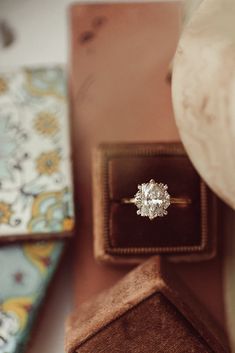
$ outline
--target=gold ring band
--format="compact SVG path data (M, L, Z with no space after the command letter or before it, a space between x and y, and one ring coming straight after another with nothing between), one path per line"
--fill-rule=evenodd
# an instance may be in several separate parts
M173 204L175 204L183 206L187 206L191 204L192 202L193 201L189 198L172 198L171 196L170 201L170 203ZM135 204L136 202L135 198L124 198L120 200L122 201L120 202L127 204Z

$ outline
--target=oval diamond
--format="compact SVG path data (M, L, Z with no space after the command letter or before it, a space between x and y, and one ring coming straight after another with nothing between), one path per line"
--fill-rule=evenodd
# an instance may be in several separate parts
M170 205L170 196L167 190L168 186L166 184L154 182L153 178L150 182L141 184L138 187L138 191L134 198L134 202L138 209L137 214L145 217L149 217L151 220L157 217L162 217L168 214L167 209Z

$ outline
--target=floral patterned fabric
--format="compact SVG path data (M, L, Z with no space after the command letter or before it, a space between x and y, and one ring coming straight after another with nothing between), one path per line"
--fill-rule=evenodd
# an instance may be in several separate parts
M22 236L30 238L40 235L43 240L47 234L51 238L54 233L62 235L73 229L74 220L73 209L69 134L64 71L59 66L50 68L22 69L15 72L0 74L0 238L5 241L9 237L18 240ZM0 353L19 353L23 352L29 337L32 326L45 295L48 285L60 259L65 243L59 240L54 242L46 241L6 245L0 247Z
M29 244L5 246L0 248L0 344L0 353L22 353L28 340L32 324L35 318L41 303L45 295L48 284L56 268L62 253L63 247L63 242L59 241L55 242L37 242Z
M66 96L66 82L63 70L59 67L49 67L51 68L22 69L15 72L0 74L0 237L27 235L31 238L35 233L40 234L60 233L61 235L73 229L73 214L70 145Z

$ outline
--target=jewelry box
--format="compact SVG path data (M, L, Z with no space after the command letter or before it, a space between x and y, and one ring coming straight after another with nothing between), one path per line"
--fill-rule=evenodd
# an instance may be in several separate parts
M200 177L187 156L181 143L148 143L137 144L104 144L99 146L94 153L93 168L94 249L97 260L108 263L138 263L152 255L165 255L176 261L200 261L213 258L216 253L216 214L217 206L215 197ZM184 204L171 203L167 210L167 214L163 217L157 217L151 220L147 217L141 217L133 200L140 184L149 182L151 179L168 186L168 191L171 198ZM133 201L128 203L128 199Z
M140 353L183 353L187 352L208 353L222 353L229 352L226 341L221 330L215 324L202 307L184 285L175 275L169 263L164 262L158 257L154 257L131 272L117 284L81 306L70 316L66 328L66 353L88 353L92 352L101 353L117 352Z

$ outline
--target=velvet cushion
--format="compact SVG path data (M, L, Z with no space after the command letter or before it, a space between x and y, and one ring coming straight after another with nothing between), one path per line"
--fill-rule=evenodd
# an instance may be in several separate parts
M201 246L202 242L201 218L202 218L200 185L201 180L185 153L176 157L172 154L167 154L151 156L135 156L133 150L133 156L111 157L108 161L109 178L110 222L109 234L110 248L119 247L123 248L128 247L170 247ZM185 207L180 207L174 204L169 207L167 216L150 221L148 217L141 217L136 214L136 206L119 202L126 197L133 197L137 190L137 185L149 181L153 179L157 182L167 183L169 192L172 197L183 198L191 198L192 204Z

